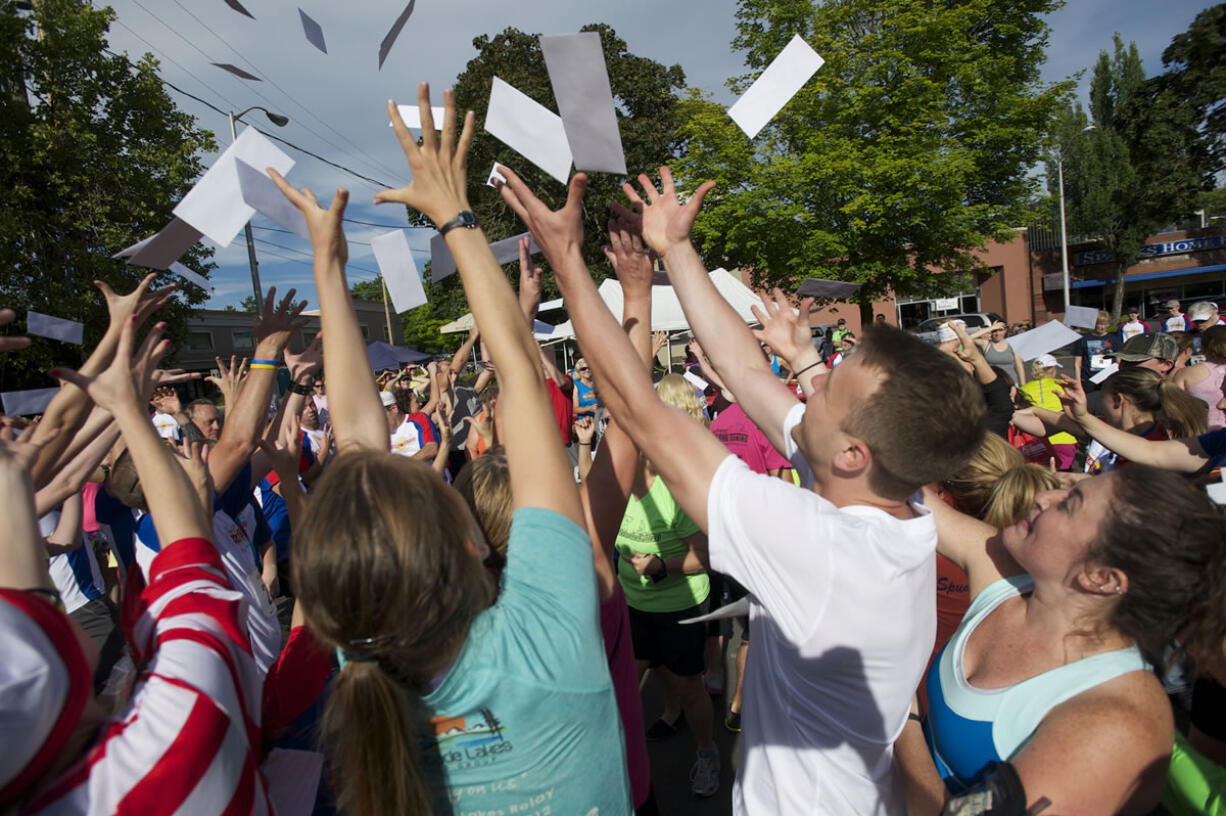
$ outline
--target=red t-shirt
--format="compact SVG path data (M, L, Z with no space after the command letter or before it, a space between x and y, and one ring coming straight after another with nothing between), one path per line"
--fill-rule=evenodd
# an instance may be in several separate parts
M549 394L553 411L560 433L563 445L569 445L571 440L574 417L574 409L572 399L566 396L557 384L551 379L547 379L546 384Z

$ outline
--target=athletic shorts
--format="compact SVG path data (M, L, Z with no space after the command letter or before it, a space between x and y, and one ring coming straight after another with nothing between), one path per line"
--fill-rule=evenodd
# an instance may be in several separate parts
M677 676L686 677L703 674L705 663L706 628L702 623L682 624L678 621L705 614L705 603L678 612L645 612L630 607L629 612L633 649L636 660L648 662L651 667L662 665Z

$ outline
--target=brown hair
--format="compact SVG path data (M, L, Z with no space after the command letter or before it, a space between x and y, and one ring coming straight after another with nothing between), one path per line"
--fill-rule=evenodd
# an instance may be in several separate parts
M1208 361L1219 364L1226 364L1226 325L1219 324L1209 328L1201 333L1202 349Z
M982 519L1000 530L1026 517L1032 508L1037 494L1046 491L1060 489L1060 479L1049 470L1037 464L1023 463L1004 472L992 487L985 503Z
M465 463L455 478L453 486L461 495L481 528L491 553L485 560L485 567L492 569L501 569L505 564L513 512L513 508L509 469L504 446L493 446L482 455Z
M1139 367L1131 367L1118 370L1103 383L1102 390L1105 395L1120 395L1126 397L1140 410L1153 414L1155 419L1172 438L1185 438L1206 433L1208 418L1208 407L1206 403L1166 380L1152 370Z
M868 484L879 496L894 500L904 499L923 485L946 478L969 459L981 443L986 430L987 406L980 388L953 357L911 335L893 327L876 325L865 328L855 356L857 362L882 374L881 384L860 409L850 412L843 422L842 431L865 442L873 455Z
M982 519L993 488L1006 472L1025 464L1025 459L1018 450L997 434L988 433L967 462L956 472L944 481L944 485L954 499L957 509Z
M1162 665L1165 648L1177 639L1191 654L1220 654L1226 634L1226 521L1220 508L1179 474L1134 463L1106 475L1115 481L1109 509L1089 552L1091 561L1123 571L1129 580L1127 588L1112 611L1110 621L1117 630L1136 641L1144 657L1154 665Z
M434 813L437 808L425 776L438 765L420 756L420 699L430 679L456 657L476 616L494 597L485 571L469 549L481 533L462 499L425 463L383 452L363 451L339 455L325 472L292 542L291 577L310 629L326 646L344 649L347 662L333 683L320 731L335 772L338 810L348 813Z

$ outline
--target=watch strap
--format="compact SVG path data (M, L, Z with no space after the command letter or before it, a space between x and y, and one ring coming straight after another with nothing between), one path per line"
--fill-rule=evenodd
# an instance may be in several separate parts
M437 228L440 235L444 235L453 229L461 227L468 229L473 229L477 228L478 224L476 217L470 210L463 210L454 217Z

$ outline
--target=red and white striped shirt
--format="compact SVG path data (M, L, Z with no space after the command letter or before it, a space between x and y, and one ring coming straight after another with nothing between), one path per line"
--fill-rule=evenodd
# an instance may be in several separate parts
M149 585L125 603L123 619L142 672L126 710L103 729L95 746L75 765L26 804L25 812L48 814L264 814L273 812L259 770L262 675L255 663L246 631L244 597L231 587L215 546L205 539L183 539L163 549L151 565Z

